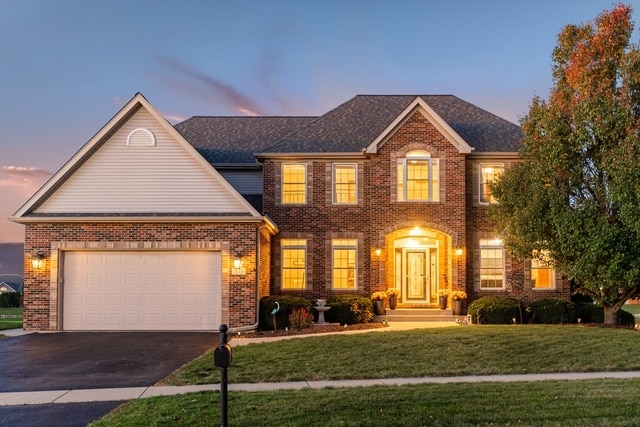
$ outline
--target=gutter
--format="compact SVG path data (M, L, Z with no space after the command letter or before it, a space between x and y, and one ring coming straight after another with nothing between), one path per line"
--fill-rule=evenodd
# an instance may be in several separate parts
M261 231L267 226L266 224L261 226L257 230L256 263L256 322L252 325L234 328L230 328L228 332L233 333L243 332L256 330L259 326L260 312L259 306L260 296L260 245L260 239Z

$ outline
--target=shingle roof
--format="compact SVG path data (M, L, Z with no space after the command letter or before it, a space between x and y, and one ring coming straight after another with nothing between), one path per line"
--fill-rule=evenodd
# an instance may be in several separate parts
M23 288L23 283L24 281L22 276L13 274L5 274L0 276L0 286L4 284L11 288L15 292L22 292Z
M252 164L256 161L253 153L358 153L372 142L416 99L416 95L359 95L319 117L219 117L196 116L176 125L176 129L213 165L235 164ZM522 134L518 126L474 105L452 95L419 95L423 100L456 132L477 152L515 152L519 151Z
M225 164L256 163L254 153L274 144L290 133L316 119L315 117L219 117L195 116L174 126L182 136L194 146L206 160L213 164Z
M417 96L411 95L359 95L325 114L303 128L289 135L276 144L261 151L263 153L286 153L359 152L366 147L390 125ZM455 131L477 152L515 152L519 151L522 134L518 126L491 113L452 95L420 95L422 99Z

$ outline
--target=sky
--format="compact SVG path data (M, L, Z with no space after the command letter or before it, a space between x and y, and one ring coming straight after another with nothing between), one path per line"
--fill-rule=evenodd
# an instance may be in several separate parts
M613 1L587 0L233 0L0 0L0 242L22 242L25 227L6 220L139 91L173 124L195 115L320 115L359 94L452 94L515 123L526 114L533 96L547 97L551 85L551 55L558 34L566 24L580 24L594 19L601 11L613 8ZM640 0L626 2L640 10ZM631 41L639 40L636 29Z

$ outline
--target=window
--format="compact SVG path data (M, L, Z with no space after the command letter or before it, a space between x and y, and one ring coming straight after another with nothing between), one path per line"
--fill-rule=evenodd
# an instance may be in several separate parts
M555 289L555 273L548 255L543 255L543 259L531 259L531 273L532 289Z
M332 239L332 261L333 279L332 281L334 289L356 289L357 261L357 239Z
M333 183L333 204L357 204L357 184L356 180L357 164L333 164L333 171L332 175Z
M480 289L500 289L504 288L504 252L501 239L480 239Z
M504 169L502 165L497 164L493 165L480 165L480 203L494 203L495 199L492 195L489 187L489 183L497 178L502 174Z
M306 204L306 164L282 164L282 204Z
M397 160L397 201L439 201L439 160L431 158L428 152L420 150L415 150L407 153L406 157Z
M307 241L304 239L281 239L282 261L282 289L306 289L306 263Z
M143 128L136 128L130 132L127 138L126 145L129 146L155 146L156 143L154 134L150 130Z

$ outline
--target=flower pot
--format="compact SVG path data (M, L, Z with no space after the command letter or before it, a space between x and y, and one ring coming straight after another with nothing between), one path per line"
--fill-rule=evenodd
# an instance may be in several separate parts
M454 300L453 303L453 314L456 315L463 315L464 313L464 301L462 300Z
M389 297L389 307L391 310L395 310L397 306L397 298L395 295Z
M447 299L449 299L445 296L439 296L439 307L441 310L445 310L447 307Z
M377 315L382 315L386 314L384 300L373 300L373 306L374 314Z

